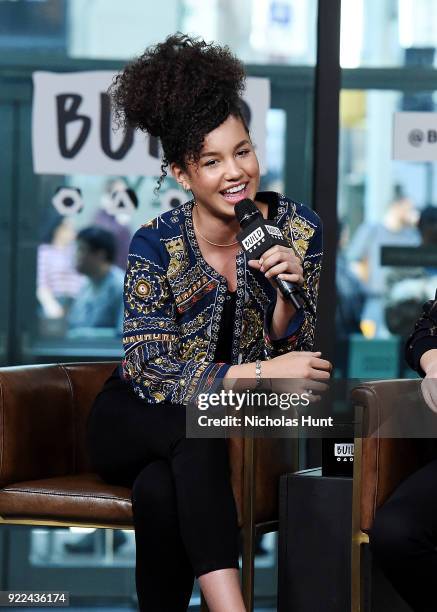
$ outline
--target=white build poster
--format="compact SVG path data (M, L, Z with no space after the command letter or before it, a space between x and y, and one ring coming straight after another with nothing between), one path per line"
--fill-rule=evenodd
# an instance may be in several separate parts
M38 71L33 74L34 89L33 94L32 134L33 166L36 173L47 174L137 175L150 176L160 175L161 155L159 142L139 131L116 129L113 122L110 100L107 91L115 74L110 71L97 71L58 73ZM250 77L247 81L247 86L244 98L250 118L251 135L256 146L262 173L266 173L265 150L267 113L270 106L270 84L268 79Z

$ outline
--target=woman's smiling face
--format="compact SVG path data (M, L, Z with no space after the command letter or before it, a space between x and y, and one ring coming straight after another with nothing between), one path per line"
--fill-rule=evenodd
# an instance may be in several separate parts
M254 200L258 189L260 177L258 160L249 136L241 119L230 115L222 124L205 136L199 162L189 162L185 171L176 167L172 168L177 180L183 185L191 190L198 205L209 211L214 216L224 218L235 218L234 208L236 203L246 198Z

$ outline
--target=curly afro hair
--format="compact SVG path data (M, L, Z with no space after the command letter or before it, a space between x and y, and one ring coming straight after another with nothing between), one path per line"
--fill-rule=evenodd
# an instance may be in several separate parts
M190 38L180 32L167 38L164 42L148 48L144 54L128 65L123 72L116 76L110 90L115 109L116 117L121 124L138 128L160 138L164 153L161 176L158 182L158 189L165 175L168 164L175 163L184 169L187 162L198 161L205 136L220 125L230 114L240 118L248 129L242 113L241 97L245 84L245 74L243 65L231 52L229 48L207 43L203 40Z

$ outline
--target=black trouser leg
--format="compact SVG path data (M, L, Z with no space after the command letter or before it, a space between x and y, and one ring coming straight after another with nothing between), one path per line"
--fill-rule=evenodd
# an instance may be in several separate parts
M236 509L231 487L227 443L225 439L185 439L185 410L183 406L169 404L149 405L138 399L124 382L105 389L97 398L88 422L87 441L91 459L97 472L109 482L133 487L134 521L137 545L137 576L138 594L143 610L154 612L151 602L166 600L170 595L167 591L174 589L173 597L182 611L187 599L188 579L192 580L192 572L197 576L213 570L233 567L238 568L238 526ZM153 564L154 558L166 561L163 575ZM178 574L185 561L181 582L172 583L171 576ZM150 574L142 579L141 575L151 570ZM163 579L152 579L158 573ZM148 498L152 499L152 506L148 506Z
M417 612L437 612L437 591L436 587L437 569L437 460L434 460L405 480L382 507L378 509L370 536L371 549L386 575L407 603Z
M136 551L136 585L140 611L183 612L187 610L193 586L194 574L180 535L173 478L167 460L157 460L145 467L136 478L132 490L132 504L135 527Z
M231 486L227 445L225 439L180 439L172 450L171 461L177 494L178 511L182 538L193 566L196 577L214 570L226 568L238 568L238 519Z

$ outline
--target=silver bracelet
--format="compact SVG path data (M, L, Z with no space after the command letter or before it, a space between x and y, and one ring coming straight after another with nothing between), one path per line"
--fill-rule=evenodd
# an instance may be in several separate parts
M262 381L261 375L262 373L261 364L261 360L259 359L257 359L255 365L255 372L256 384L256 388L257 388L261 385Z

